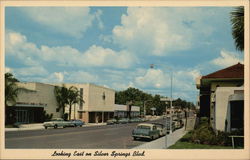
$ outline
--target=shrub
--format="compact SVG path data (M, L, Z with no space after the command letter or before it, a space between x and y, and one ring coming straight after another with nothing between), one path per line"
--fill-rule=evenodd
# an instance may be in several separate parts
M68 120L68 113L64 113L62 117L65 121Z
M53 114L47 114L46 111L43 111L41 118L41 120L42 122L51 120L51 119L53 116Z
M192 134L193 131L191 131L189 132L180 139L181 142L191 142L192 136L193 132Z
M220 131L219 130L216 137L217 143L218 145L222 145L229 146L231 145L231 139L227 136L229 136L229 133Z

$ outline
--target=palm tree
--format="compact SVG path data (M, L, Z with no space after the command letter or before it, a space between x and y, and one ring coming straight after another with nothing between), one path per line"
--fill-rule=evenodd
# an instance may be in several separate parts
M64 115L65 112L65 108L68 103L67 102L68 94L68 90L65 86L64 84L62 87L56 86L55 85L54 92L58 106L61 111L61 108Z
M13 109L9 108L9 106L12 106L16 104L16 100L18 96L19 91L20 93L21 88L19 88L15 83L19 81L10 73L5 73L5 111L6 117L5 115L6 120L6 124L11 124L15 122L15 113Z
M231 17L232 29L232 33L235 43L236 49L240 51L244 51L244 7L242 6L240 7L236 7L234 11L231 12Z
M68 89L69 93L68 91L68 97L69 113L69 120L71 120L71 113L72 105L75 104L76 104L82 101L83 103L83 99L80 94L80 93L76 87L72 86Z
M18 96L18 93L20 90L16 84L17 81L18 83L18 80L10 73L5 73L5 106L11 105L15 105L17 96Z
M82 97L81 97L80 93L76 87L72 86L70 88L66 88L64 84L62 87L56 86L55 87L54 91L55 95L58 105L59 108L63 110L63 115L65 112L65 108L68 104L69 106L69 113L67 117L67 119L71 120L71 111L72 105L76 104L82 101L83 102L84 102Z

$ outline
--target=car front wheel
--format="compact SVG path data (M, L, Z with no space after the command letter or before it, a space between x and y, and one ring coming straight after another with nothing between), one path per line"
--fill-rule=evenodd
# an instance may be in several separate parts
M47 126L45 126L45 129L47 129Z
M56 125L54 125L55 130L58 126Z

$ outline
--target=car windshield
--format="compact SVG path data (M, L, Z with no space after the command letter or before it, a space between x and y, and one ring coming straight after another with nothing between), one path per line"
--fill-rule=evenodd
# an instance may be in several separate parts
M140 125L141 126L137 126L137 129L150 129L150 126Z

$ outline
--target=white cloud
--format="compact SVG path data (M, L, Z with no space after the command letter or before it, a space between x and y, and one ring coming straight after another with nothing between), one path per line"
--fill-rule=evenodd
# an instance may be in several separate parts
M13 72L12 68L6 67L5 68L5 73L12 73Z
M48 27L48 28L53 30L53 31L62 33L75 37L80 38L89 27L91 27L93 21L95 17L95 15L90 13L90 8L88 7L20 7L19 9L23 12L34 21Z
M113 33L113 38L114 42L127 49L136 53L147 54L151 54L160 56L169 54L170 51L176 51L190 49L195 44L203 43L202 39L212 34L214 29L208 22L214 21L216 25L217 23L216 18L211 18L220 16L220 13L216 12L216 10L206 8L206 9L197 8L193 7L189 8L176 8L156 7L152 8L148 7L128 7L127 14L123 14L121 18L121 25L114 26Z
M20 76L45 76L49 73L48 72L44 67L40 66L33 66L35 67L31 67L19 68L15 69L15 73L16 73Z
M95 83L99 81L100 80L98 76L99 75L94 75L90 73L83 71L76 71L72 72L68 72L66 78L65 76L65 81L77 83Z
M104 25L101 19L101 15L103 14L101 10L97 10L97 13L96 11L95 15L98 25L99 29L104 29Z
M140 87L145 88L149 87L158 88L164 88L168 86L169 86L169 75L165 74L164 73L164 72L159 69L148 69L145 74L146 75L136 77L135 80L135 84Z
M221 67L228 67L232 65L239 63L237 62L243 63L243 60L241 59L239 54L226 51L227 50L221 50L220 55L221 56L217 58L212 60L210 63Z
M166 89L170 89L171 85L171 73L169 72L164 72L160 69L148 69L143 75L137 76L134 80L136 86L140 88L148 88L158 90ZM173 70L172 84L173 86L173 92L178 90L178 92L194 91L196 90L195 85L195 79L200 75L201 75L199 70L190 68L186 68L188 69L178 70L179 71Z
M26 65L31 66L39 65L39 64L35 57L38 56L39 56L40 51L35 44L28 42L26 36L22 35L19 33L10 31L6 31L5 38L5 53L8 57L8 55L16 57L14 58L18 60L19 60Z
M60 82L63 82L64 78L64 77L63 73L59 72L55 72L54 75L56 79Z
M113 50L108 48L104 48L99 46L93 45L85 52L83 56L84 56L86 63L86 64L90 65L99 66L110 66L120 68L127 68L131 66L135 63L136 63L136 57L133 56L133 55L126 51L123 51L117 52Z
M130 53L124 50L120 51L115 51L109 48L104 48L100 46L93 45L87 50L83 53L76 49L70 46L66 46L50 47L43 45L39 48L34 44L29 42L25 36L15 32L7 31L6 36L6 55L14 56L18 60L26 65L33 66L39 66L42 61L47 62L54 62L56 65L63 66L94 67L92 66L103 67L128 68L137 62L136 57Z

